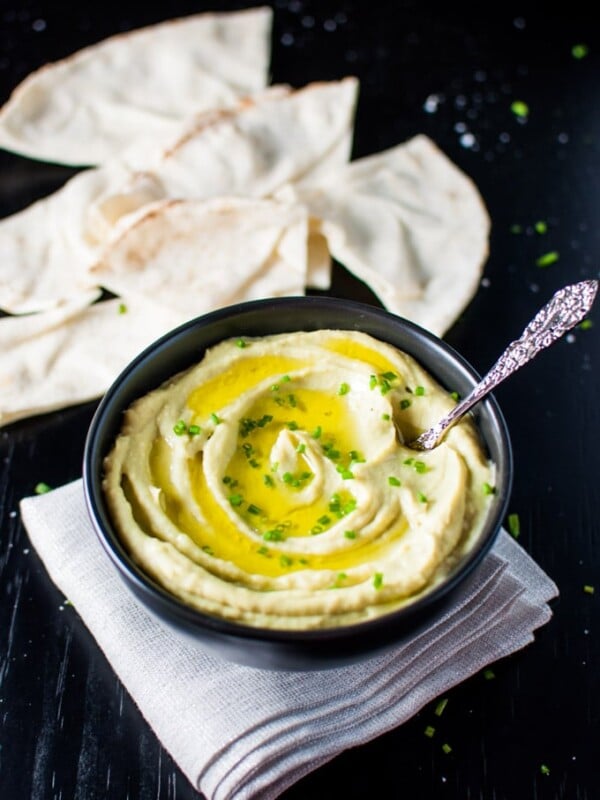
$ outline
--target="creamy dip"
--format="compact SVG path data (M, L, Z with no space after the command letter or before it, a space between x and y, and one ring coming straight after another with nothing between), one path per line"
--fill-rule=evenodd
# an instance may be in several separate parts
M225 341L208 351L201 362L134 403L126 413L123 428L105 462L104 488L116 527L130 555L148 575L187 604L209 614L255 626L283 629L303 629L348 625L388 612L415 598L442 579L457 558L471 547L484 523L493 491L494 469L483 450L472 421L461 420L434 451L418 453L403 445L443 416L455 402L412 357L365 334L352 331L324 330Z

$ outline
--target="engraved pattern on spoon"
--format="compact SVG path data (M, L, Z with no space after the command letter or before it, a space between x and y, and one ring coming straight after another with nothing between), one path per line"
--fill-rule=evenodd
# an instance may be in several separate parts
M519 339L511 342L500 357L484 377L474 388L469 395L460 402L441 420L407 445L418 450L431 450L437 445L450 426L463 416L478 402L504 380L584 319L593 304L598 288L598 280L587 280L563 288L556 292L548 303L541 309L527 326Z

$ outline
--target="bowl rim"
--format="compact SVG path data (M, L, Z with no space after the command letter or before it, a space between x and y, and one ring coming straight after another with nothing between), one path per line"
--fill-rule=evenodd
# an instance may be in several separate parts
M410 616L416 617L448 596L473 572L493 546L507 512L513 481L513 451L506 421L494 396L490 394L477 405L483 408L498 433L495 439L504 463L496 465L497 475L502 469L503 480L494 497L495 507L489 511L477 543L461 560L459 566L439 583L421 596L390 612L352 624L312 629L282 629L257 627L208 614L187 605L156 582L139 567L127 553L112 522L103 495L100 467L106 454L98 452L106 420L122 414L129 402L112 409L121 391L136 375L138 370L165 348L192 330L206 328L217 322L249 312L304 306L323 311L334 307L345 310L354 315L358 323L365 317L375 318L384 324L401 327L412 337L439 351L474 384L482 377L457 350L442 339L413 322L385 309L359 301L329 296L300 295L288 297L252 300L223 307L189 320L161 336L146 347L124 367L103 396L92 418L85 441L82 467L84 495L89 517L101 545L121 574L139 594L143 595L154 609L158 606L161 614L166 612L172 621L187 628L237 639L286 645L305 645L338 642L371 634L375 635ZM423 366L435 379L440 380L430 367ZM289 330L301 330L296 324ZM190 358L190 366L198 360Z

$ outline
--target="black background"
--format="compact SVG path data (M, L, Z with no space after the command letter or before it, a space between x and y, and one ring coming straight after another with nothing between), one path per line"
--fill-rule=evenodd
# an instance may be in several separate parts
M291 0L274 3L272 80L298 85L355 74L361 81L353 157L370 154L424 132L477 183L492 219L489 257L478 293L445 338L482 372L560 286L598 275L600 191L600 68L598 29L590 14L572 2L552 11L544 4L440 5L412 2L327 2ZM285 799L386 797L509 800L524 798L596 798L600 796L598 667L600 654L599 391L600 307L590 314L595 325L561 340L495 392L511 431L515 456L515 478L511 509L521 520L520 542L557 583L560 591L553 618L529 647L495 665L493 681L478 675L449 692L443 716L435 717L433 703L402 727L358 749L343 754L287 790ZM96 404L92 403L18 423L0 431L0 799L94 800L98 798L193 800L197 795L149 729L73 609L52 584L19 522L18 503L40 480L56 486L79 477L85 433ZM0 3L0 103L32 69L117 32L201 10L228 10L253 5L245 2L172 2L166 3ZM59 187L74 171L0 152L0 214L7 215ZM331 293L377 303L368 290L338 268ZM512 100L525 100L531 112L524 122L509 110ZM535 265L539 255L556 250L560 260L544 269ZM590 48L586 58L574 59L570 49L581 42ZM422 732L434 720L438 733L432 740ZM533 225L545 220L548 232L539 235ZM450 755L441 750L443 740L453 746ZM596 594L585 593L585 584L596 586Z

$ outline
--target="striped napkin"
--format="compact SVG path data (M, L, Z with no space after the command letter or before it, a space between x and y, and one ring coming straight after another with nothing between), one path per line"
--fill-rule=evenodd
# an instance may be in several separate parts
M269 672L266 681L264 671L220 661L197 645L164 627L141 606L125 586L96 538L86 508L80 479L45 495L21 500L21 515L32 543L57 587L72 603L156 735L196 789L211 800L273 799L298 780L346 749L368 741L405 722L429 702L494 661L516 651L533 641L534 631L551 618L548 602L559 594L553 582L505 531L451 606L426 631L404 641L391 651L342 668L311 672Z

